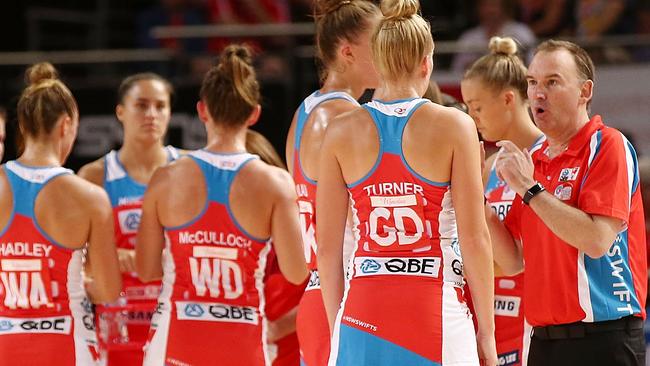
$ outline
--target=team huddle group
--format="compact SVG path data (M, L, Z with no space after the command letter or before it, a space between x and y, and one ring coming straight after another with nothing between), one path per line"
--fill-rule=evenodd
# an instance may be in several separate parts
M645 232L635 149L622 134L588 113L594 85L594 66L587 52L571 42L548 40L538 46L528 69L518 57L514 39L493 37L488 52L465 72L460 87L470 115L422 98L430 83L434 45L429 24L419 16L418 0L382 0L380 5L364 0L318 0L316 18L318 59L322 68L322 87L306 98L295 113L286 143L287 168L266 139L248 129L260 117L260 90L248 47L230 44L203 80L196 110L208 133L205 148L187 152L162 144L170 117L171 84L159 75L144 72L124 79L118 90L116 115L125 130L122 147L83 167L77 174L62 167L75 141L79 117L76 100L49 63L36 64L26 71L27 83L16 108L23 144L19 158L0 166L0 356L6 365L235 365L240 366L409 365L491 366L502 365L644 365L645 357L643 326L647 280ZM485 141L497 142L500 151L486 158L477 130ZM366 89L375 89L372 101L362 105L357 102Z

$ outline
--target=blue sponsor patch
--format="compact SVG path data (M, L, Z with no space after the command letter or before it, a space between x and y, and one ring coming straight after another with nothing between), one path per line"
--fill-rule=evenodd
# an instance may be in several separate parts
M0 321L0 332L4 332L13 329L14 325L11 321L7 320L4 320Z
M191 317L200 317L204 314L204 310L202 306L198 304L191 303L186 305L184 311L186 316Z
M361 267L361 271L364 273L376 273L380 270L381 266L377 261L371 259L367 259L362 262Z

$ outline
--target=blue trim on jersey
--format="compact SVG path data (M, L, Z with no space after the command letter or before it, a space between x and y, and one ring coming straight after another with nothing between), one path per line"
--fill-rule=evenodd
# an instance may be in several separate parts
M407 102L412 101L416 99L421 99L418 97L412 97L410 98L398 99L396 100L386 101L379 99L373 99L373 100L381 103L382 104L389 105Z
M207 198L204 206L200 214L184 224L172 227L165 227L166 230L178 230L189 226L193 224L203 217L209 206L210 202L215 202L225 206L231 220L236 227L244 234L255 241L266 242L271 238L259 238L251 234L242 227L233 215L229 201L229 195L232 183L240 170L250 162L258 158L253 156L241 163L239 167L235 170L228 170L220 169L197 157L191 155L187 155L198 165L201 170L207 190ZM238 155L242 153L217 153L203 149L202 151L219 156Z
M415 366L441 366L441 364L428 359L418 354L391 342L371 334L343 324L340 324L340 330L339 345L336 366L352 366L363 365L384 366L404 365Z
M8 230L11 226L13 222L15 215L15 208L16 202L13 188L11 183L10 181L9 188L10 189L12 196L12 203L11 214L7 224L1 231L0 229L0 237L2 237ZM3 164L3 168L7 175L7 176L9 180L9 169L6 168L6 165Z
M103 186L109 197L112 207L116 207L119 206L119 200L125 198L142 199L146 190L147 185L137 181L131 177L119 158L119 151L114 151L114 158L116 163L119 167L124 172L125 176L121 178L109 181L107 180L108 174L108 164L107 162L109 154L105 155L104 162L104 179ZM172 162L179 157L178 151L173 147L169 145L164 147L168 157L168 162Z
M251 234L243 228L235 217L231 209L229 202L227 202L226 205L227 211L231 220L240 231L249 237L259 242L266 242L270 240L270 237L266 238L259 238ZM246 165L257 158L251 158L243 162L239 167L236 172L238 172ZM232 187L232 180L228 187L228 196L229 196L231 185ZM234 175L233 178L234 180Z
M360 179L354 182L346 185L348 188L352 188L360 184L366 180L375 172L381 161L387 144L385 143L384 138L383 127L378 122L376 117L374 113L379 112L365 104L361 106L369 113L374 124L377 130L379 141L379 149L377 157L375 162L370 170Z
M500 180L496 171L495 161L490 168L490 171L488 176L488 180L485 187L484 192L485 196L489 195L494 190L506 185L505 181ZM531 152L541 145L545 139L545 135L542 134L537 138L529 148L528 151Z
M12 224L16 214L29 218L36 229L40 234L52 244L63 249L73 251L80 248L70 248L65 246L48 235L42 227L38 223L35 216L35 202L38 195L47 184L59 176L73 174L69 170L63 170L50 176L46 180L41 183L31 182L22 178L5 166L5 172L6 172L12 194L13 206L10 220L8 224L2 231L0 236L5 234ZM12 162L22 168L33 170L41 170L59 168L58 166L50 167L33 167L22 164L17 161Z
M124 198L142 199L146 190L146 185L140 183L134 180L128 173L119 158L119 152L114 152L114 159L116 163L123 171L125 175L121 178L109 181L108 178L108 157L110 153L104 156L104 179L103 186L109 197L112 207L116 207L120 205L120 200Z
M636 191L639 185L639 176L638 161L636 152L632 144L626 139L627 148L628 148L632 157L634 164L634 175L632 184L632 188L630 197L630 201L631 203L632 196Z
M405 128L413 113L423 105L429 101L424 99L412 107L408 114L402 117L388 116L374 108L364 105L363 108L367 110L377 130L380 146L377 160L369 172L361 179L347 185L349 189L364 181L374 173L381 161L384 154L390 154L399 156L403 164L412 175L426 183L433 186L446 187L450 185L450 182L436 182L428 179L420 175L409 165L404 156L402 145ZM393 101L385 104L394 104L402 102L407 102L418 98L412 98L399 101Z
M488 179L484 192L486 196L490 194L493 191L501 187L501 182L502 182L498 177L495 167L492 167L489 172Z
M629 260L628 230L625 230L619 234L605 256L595 259L589 257L585 254L584 260L586 273L588 278L591 304L595 322L613 320L634 314L639 314L641 309L638 297L635 291Z
M318 90L317 90L304 100L299 107L298 114L296 121L296 126L294 140L294 154L297 154L297 158L301 174L304 179L311 184L317 185L317 182L304 174L304 170L301 163L300 154L301 141L306 123L311 113L307 113L305 101L311 97L318 97L325 96L329 94L340 93L340 91L334 91L326 93L322 93ZM338 94L323 99L317 104L313 106L312 111L319 105L327 101L336 100L348 100L348 99ZM295 157L287 157L287 159L292 159Z
M597 132L596 130L596 138L597 142L593 159L587 168L587 172L584 174L583 179L580 186L581 190L584 185L589 174L590 169L589 168L592 163L597 159L600 151L600 147L602 142L602 131L598 130Z

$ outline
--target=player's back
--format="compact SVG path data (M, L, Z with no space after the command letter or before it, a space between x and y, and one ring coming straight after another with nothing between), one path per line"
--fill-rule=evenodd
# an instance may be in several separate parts
M377 359L378 364L419 363L424 359L440 362L444 359L471 362L472 353L463 354L459 348L474 345L472 324L467 315L467 309L460 296L464 282L461 256L451 192L453 140L449 141L445 128L453 128L453 118L449 118L449 110L434 106L423 99L415 98L391 102L373 101L341 118L333 134L338 137L336 146L346 146L337 157L352 200L353 213L359 238L354 255L354 266L333 342L342 342L330 358L330 364L351 364L367 351L356 340L381 344L383 350ZM417 329L405 324L418 324Z
M166 248L163 258L163 285L158 312L153 321L155 332L147 353L145 365L179 362L194 364L207 364L212 360L219 359L221 365L264 365L268 361L266 345L263 339L264 307L265 303L263 281L267 256L271 248L269 240L272 203L265 196L265 186L277 170L260 162L256 156L246 153L220 154L198 149L165 170L169 180L169 196L160 203L160 219L165 228ZM195 334L211 334L197 341Z
M74 229L70 222L81 219L80 198L75 189L81 180L73 176L71 171L60 167L29 167L10 160L0 171L0 191L3 197L0 203L4 213L10 215L2 223L0 230L0 277L2 286L0 308L0 353L3 357L27 365L91 365L96 362L98 355L91 304L86 295L82 279L82 257L81 246L87 233L80 224L76 229L77 233L70 235ZM65 238L63 243L54 238Z

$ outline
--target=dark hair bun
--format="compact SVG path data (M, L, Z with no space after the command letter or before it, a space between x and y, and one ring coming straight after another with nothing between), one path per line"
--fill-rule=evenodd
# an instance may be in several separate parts
M238 59L242 61L246 64L252 66L252 51L248 46L239 44L232 44L227 46L222 53L220 63L222 64L227 63L231 63L235 60L232 59Z

